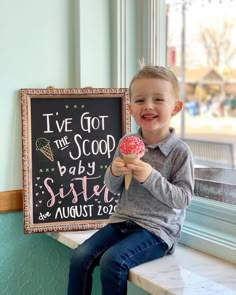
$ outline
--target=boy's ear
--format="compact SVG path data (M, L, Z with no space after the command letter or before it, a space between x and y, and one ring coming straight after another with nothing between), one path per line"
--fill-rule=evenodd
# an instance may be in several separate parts
M181 111L181 110L183 106L183 102L179 100L178 100L175 105L173 112L172 111L172 116L174 116Z

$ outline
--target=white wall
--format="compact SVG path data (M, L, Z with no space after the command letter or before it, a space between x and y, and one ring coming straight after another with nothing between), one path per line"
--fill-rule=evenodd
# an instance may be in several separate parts
M1 14L0 23L0 191L22 189L21 113L20 108L20 88L45 88L52 84L55 88L82 87L88 86L105 88L110 87L127 87L130 80L138 68L138 59L144 57L146 62L150 62L146 48L150 47L146 41L147 29L146 21L152 14L151 8L143 10L143 7L149 7L150 1L142 0L119 0L34 0L0 0L0 10ZM137 15L137 11L141 11L141 16Z
M66 0L42 0L38 1L24 0L19 1L15 0L0 0L0 9L1 13L0 24L0 126L0 191L22 189L21 172L21 122L19 90L22 88L44 88L50 85L57 87L69 87L73 69L70 67L71 63L70 59L72 55L71 41L69 32L71 24L69 17L71 7Z

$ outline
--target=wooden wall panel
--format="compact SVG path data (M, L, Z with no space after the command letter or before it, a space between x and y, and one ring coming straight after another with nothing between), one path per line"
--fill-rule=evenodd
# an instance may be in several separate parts
M23 201L22 194L23 194L22 190L11 190L13 191L8 191L0 192L0 213L10 212L19 211L23 209Z

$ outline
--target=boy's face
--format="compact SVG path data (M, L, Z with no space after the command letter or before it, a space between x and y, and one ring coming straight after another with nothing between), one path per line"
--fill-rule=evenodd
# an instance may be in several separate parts
M129 107L131 114L134 118L136 122L142 129L143 133L145 132L156 131L161 133L164 135L169 133L169 126L171 118L175 115L181 110L182 106L182 102L176 99L171 83L167 81L162 79L152 78L143 78L134 81L131 87L131 102Z

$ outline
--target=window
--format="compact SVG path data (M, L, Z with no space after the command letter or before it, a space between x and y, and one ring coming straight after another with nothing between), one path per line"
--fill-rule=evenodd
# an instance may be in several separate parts
M236 252L236 224L235 220L236 206L236 42L234 37L236 33L236 26L233 13L236 7L236 1L216 1L166 0L167 64L175 73L178 77L181 85L181 96L185 104L185 108L180 115L176 116L172 122L179 135L190 147L193 153L196 165L195 172L195 196L191 206L188 210L182 238L182 242L212 254L231 261Z

